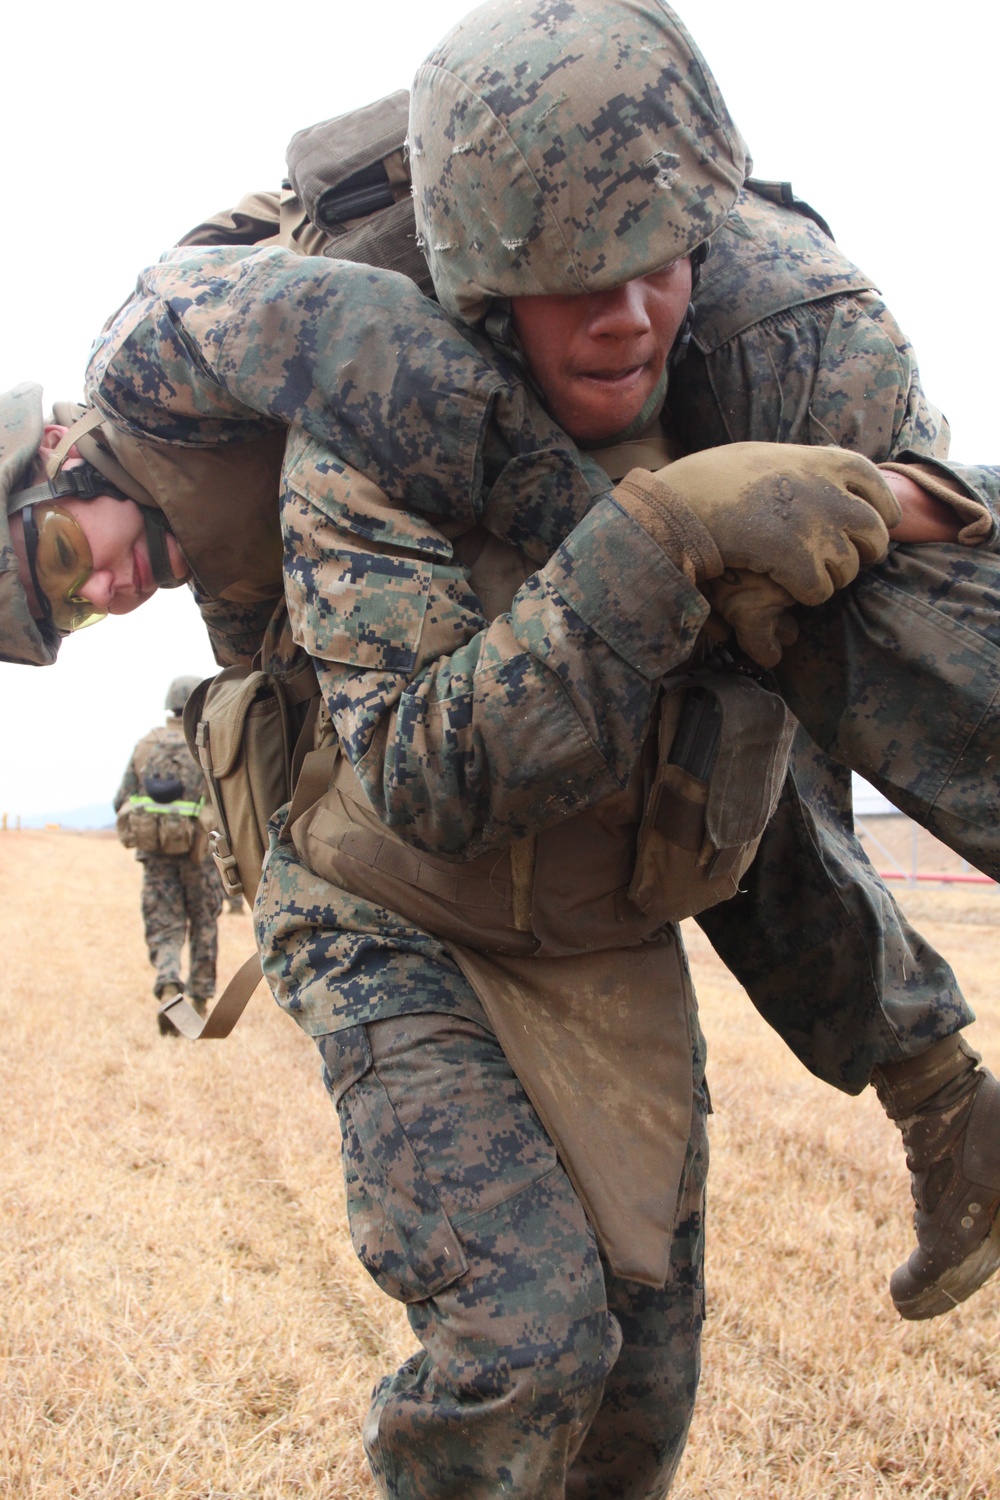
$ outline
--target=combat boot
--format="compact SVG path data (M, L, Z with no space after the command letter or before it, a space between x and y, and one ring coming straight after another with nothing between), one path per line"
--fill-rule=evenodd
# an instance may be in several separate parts
M208 998L189 996L190 1003L199 1016L204 1018L207 1011Z
M874 1068L872 1079L882 1105L901 1131L911 1177L917 1247L890 1278L890 1294L901 1317L912 1320L929 1319L950 1309L973 1294L1000 1267L1000 1082L979 1065L981 1058L957 1034L936 1043L918 1057Z
M159 994L159 1008L157 1016L158 1028L161 1035L179 1036L179 1032L170 1020L164 1013L164 1007L172 1000L183 993L181 986L174 984L167 984Z

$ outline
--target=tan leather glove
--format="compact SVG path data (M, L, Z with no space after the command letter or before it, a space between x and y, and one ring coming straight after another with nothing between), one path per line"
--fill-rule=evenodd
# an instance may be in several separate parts
M743 570L727 570L721 577L705 582L702 591L714 610L705 628L710 630L714 621L731 628L742 650L762 667L773 668L780 661L783 648L794 643L799 633L799 626L791 611L796 602L787 591L767 575Z
M900 507L876 466L862 456L838 448L747 442L712 448L683 458L654 474L634 469L615 489L616 498L640 520L654 512L668 538L670 555L682 554L682 564L699 582L732 567L768 575L799 603L817 606L854 579L860 567L882 559L888 547L887 527L900 521Z

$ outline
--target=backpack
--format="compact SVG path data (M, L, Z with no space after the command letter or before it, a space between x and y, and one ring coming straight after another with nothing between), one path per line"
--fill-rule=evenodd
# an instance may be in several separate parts
M228 897L242 894L253 904L268 843L267 825L272 815L295 794L300 772L309 752L319 703L319 690L312 662L306 657L296 672L282 677L260 666L227 668L198 686L185 704L184 725L191 752L198 757L206 781L216 824L208 843Z
M286 155L290 183L309 221L330 238L322 253L327 257L378 266L409 276L426 296L434 295L429 269L418 242L406 149L409 93L402 89L370 105L300 130L291 140Z
M267 641L261 656L252 666L229 667L201 683L186 701L183 720L188 747L199 762L205 777L214 823L208 842L227 895L243 895L253 904L268 844L268 821L279 808L291 800L288 824L325 793L337 755L336 746L311 750L320 700L314 665L304 654L283 672L269 670ZM219 1039L230 1034L263 976L258 952L254 952L234 975L207 1017L202 1018L182 996L172 997L160 1009L179 1033L189 1039ZM286 615L281 605L267 635L272 642Z
M200 837L200 819L205 797L188 795L198 777L183 738L165 725L153 730L138 743L133 759L141 790L129 797L118 812L116 826L119 839L126 848L134 848L141 853L200 859L204 851L204 841Z

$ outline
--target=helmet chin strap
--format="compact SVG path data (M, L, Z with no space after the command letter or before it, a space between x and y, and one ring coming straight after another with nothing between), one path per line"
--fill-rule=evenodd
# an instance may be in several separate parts
M107 480L89 463L84 462L62 470L52 477L30 487L15 491L10 497L7 508L10 514L35 504L67 498L92 499L102 495L107 495L114 499L123 500L130 498Z
M141 506L150 565L155 582L159 588L168 589L181 586L184 580L176 577L172 571L167 543L167 537L171 532L164 513L157 508Z

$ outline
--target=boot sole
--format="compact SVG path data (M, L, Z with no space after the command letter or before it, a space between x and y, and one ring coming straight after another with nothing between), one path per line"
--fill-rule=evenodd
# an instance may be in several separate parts
M941 1315L966 1300L983 1285L1000 1267L1000 1214L998 1214L987 1237L964 1261L944 1273L932 1285L905 1299L893 1301L901 1317L908 1320L923 1320Z

